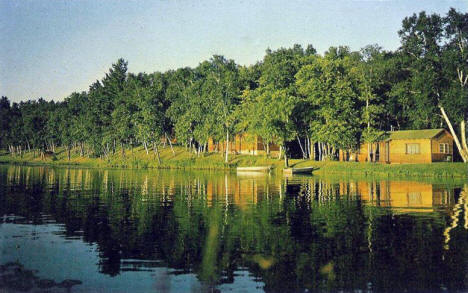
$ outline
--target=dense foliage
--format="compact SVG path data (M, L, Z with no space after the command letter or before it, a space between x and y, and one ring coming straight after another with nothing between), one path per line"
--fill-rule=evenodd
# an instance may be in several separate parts
M251 66L240 66L232 60L217 55L193 68L183 68L163 72L131 74L127 72L127 61L118 59L103 79L92 84L87 92L74 93L60 102L42 100L12 103L5 96L0 99L0 146L14 154L34 150L43 155L61 145L70 153L74 149L83 156L107 157L119 147L124 157L126 148L141 145L158 153L158 144L174 139L199 153L206 151L209 138L216 142L229 142L235 134L248 133L259 136L266 145L276 142L287 156L287 141L299 141L304 158L317 158L336 157L338 150L354 150L362 143L372 144L380 139L384 131L395 129L417 129L445 127L451 131L463 161L468 161L465 125L468 115L468 13L464 14L451 9L445 17L423 12L404 19L400 30L401 46L397 51L385 51L377 45L368 46L355 53L347 47L332 47L321 56L310 44L306 49L298 45L273 51L267 50L263 60ZM224 149L227 162L229 149Z

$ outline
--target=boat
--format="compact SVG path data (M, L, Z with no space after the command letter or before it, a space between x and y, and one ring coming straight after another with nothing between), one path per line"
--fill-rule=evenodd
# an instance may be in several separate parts
M286 174L311 174L314 169L314 167L305 167L301 168L289 168L283 169L283 173Z
M237 167L237 172L269 172L272 168L272 166L259 166L255 167Z

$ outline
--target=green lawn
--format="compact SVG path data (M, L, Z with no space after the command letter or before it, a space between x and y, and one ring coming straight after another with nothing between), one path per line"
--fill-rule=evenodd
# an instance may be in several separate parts
M284 161L263 156L239 155L229 155L229 163L225 164L223 155L219 153L209 153L198 156L188 152L182 147L175 147L175 156L169 147L161 148L161 165L151 151L148 156L143 147L137 147L132 151L127 149L125 160L121 156L120 151L106 159L82 157L76 152L72 152L72 160L68 161L65 149L60 148L54 156L49 156L44 159L27 152L21 156L13 156L4 152L0 154L0 163L6 163L36 165L74 165L86 167L107 168L135 168L206 169L218 170L223 169L233 169L239 166L264 166L271 165L278 172L283 169ZM468 178L468 164L460 163L405 164L385 165L386 164L368 163L342 162L330 161L322 162L292 159L289 164L294 167L303 167L312 166L318 169L313 173L326 174L345 174L378 175L392 176L445 177Z

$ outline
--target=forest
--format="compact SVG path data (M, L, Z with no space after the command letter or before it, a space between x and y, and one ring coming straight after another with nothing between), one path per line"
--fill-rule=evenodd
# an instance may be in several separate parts
M357 149L361 143L372 144L382 139L386 131L412 129L445 128L451 132L461 159L468 163L468 151L465 125L468 118L468 14L451 9L445 15L418 13L404 19L398 34L402 45L395 51L385 50L378 45L369 45L356 52L346 46L332 47L320 55L312 45L304 47L296 44L289 48L267 49L263 60L248 66L239 65L235 61L217 54L193 68L188 67L153 73L128 73L126 60L118 59L110 68L103 78L92 83L87 91L73 93L61 101L31 100L12 103L7 96L0 99L0 148L14 155L31 152L41 156L60 147L66 150L69 158L72 151L84 156L103 158L120 151L122 156L126 157L126 150L142 145L148 153L160 154L158 148L162 143L175 142L198 154L207 152L208 139L223 143L231 141L235 135L244 133L261 138L266 145L273 143L280 146L285 159L288 155L287 142L299 142L304 158L317 159L316 152L320 154L320 160L337 158L338 150L349 151ZM229 150L222 154L228 162Z

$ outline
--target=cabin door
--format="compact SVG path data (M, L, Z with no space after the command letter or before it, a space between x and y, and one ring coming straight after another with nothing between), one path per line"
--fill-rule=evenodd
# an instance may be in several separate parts
M385 145L385 159L386 163L389 163L390 161L390 155L389 142L386 142Z

